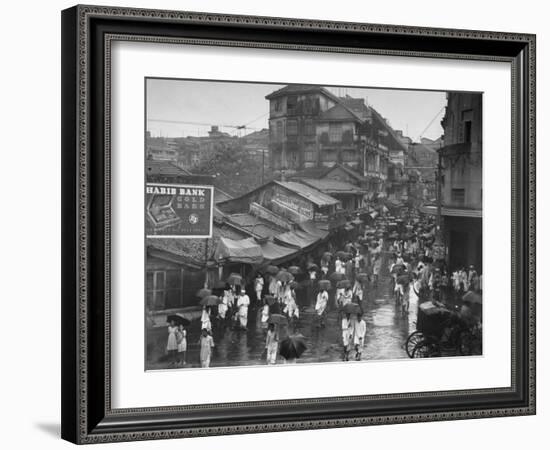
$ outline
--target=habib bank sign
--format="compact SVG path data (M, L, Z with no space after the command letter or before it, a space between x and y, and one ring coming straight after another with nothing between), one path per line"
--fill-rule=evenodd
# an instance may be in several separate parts
M145 188L146 230L147 237L194 238L212 238L213 206L213 196L214 190L213 186L206 186L160 183L147 183Z

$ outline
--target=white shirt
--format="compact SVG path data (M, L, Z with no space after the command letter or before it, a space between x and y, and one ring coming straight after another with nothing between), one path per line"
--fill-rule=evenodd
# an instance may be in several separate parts
M322 314L326 308L328 300L328 295L326 291L325 291L318 293L315 309L318 315Z

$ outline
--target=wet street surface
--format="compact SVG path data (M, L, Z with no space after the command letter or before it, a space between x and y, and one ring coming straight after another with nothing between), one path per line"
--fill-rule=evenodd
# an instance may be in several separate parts
M403 316L395 304L390 292L389 276L381 277L378 287L368 292L367 299L362 302L363 317L367 325L367 332L361 360L399 359L408 357L403 346L408 336L415 328L416 315L413 311L407 316ZM247 330L237 330L230 327L214 326L213 335L215 344L210 367L255 365L266 364L265 345L266 329L261 327L260 316L260 308L250 305ZM307 349L296 363L334 362L343 360L343 351L340 315L334 306L328 312L325 327L318 327L313 306L300 307L300 317L295 324L283 327L280 331L280 340L284 339L285 335L299 333L306 337ZM151 370L172 368L173 364L165 354L167 335L167 328L163 326L147 330L148 355L147 368ZM200 321L195 319L187 329L187 351L185 368L200 367L199 358ZM284 359L279 356L277 363L284 363ZM355 356L355 352L351 352L350 359Z

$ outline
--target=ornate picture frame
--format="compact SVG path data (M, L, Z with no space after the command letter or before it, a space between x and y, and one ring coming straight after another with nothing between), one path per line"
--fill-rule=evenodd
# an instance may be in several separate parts
M76 6L62 12L62 438L78 444L340 427L535 414L535 36L530 34L444 29L357 23L90 6ZM111 46L118 41L234 47L467 60L508 62L511 66L512 142L512 237L511 386L482 389L332 397L142 408L114 409L111 402L111 330L116 325L111 323L111 180Z

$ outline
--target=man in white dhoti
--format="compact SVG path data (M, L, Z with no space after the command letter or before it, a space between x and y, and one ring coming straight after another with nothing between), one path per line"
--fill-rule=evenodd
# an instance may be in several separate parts
M328 300L328 294L326 290L322 289L318 294L316 303L315 310L319 320L319 324L322 328L325 326L325 319L326 311Z
M267 352L267 364L274 364L276 363L278 347L279 339L279 333L275 328L275 324L269 323L268 330L266 339L266 343L265 347Z
M237 302L238 312L238 316L241 328L247 329L248 313L248 307L250 303L250 300L244 289L241 289Z
M355 358L357 362L361 360L362 351L364 346L364 342L366 334L366 322L363 320L361 312L357 316L357 320L354 325L353 336L353 342L355 346L356 354Z
M209 333L212 329L212 328L210 316L210 309L205 306L202 310L201 317L201 329L206 329Z
M259 305L261 303L263 287L264 287L264 279L260 273L257 273L256 277L254 281L254 288L256 295L256 299Z
M353 327L350 313L341 319L342 320L341 325L342 329L343 353L343 361L349 361L349 355L351 339L353 334Z

